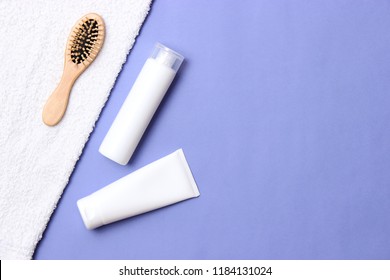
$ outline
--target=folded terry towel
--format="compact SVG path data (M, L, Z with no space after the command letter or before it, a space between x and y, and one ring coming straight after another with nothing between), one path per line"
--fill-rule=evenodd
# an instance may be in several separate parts
M8 0L0 2L0 28L2 36L0 43L0 116L0 259L31 259L35 248L66 185L73 169L91 132L119 72L149 10L151 0L81 1L76 0L62 1L37 1ZM102 50L92 64L75 83L64 119L55 127L48 127L43 124L41 117L43 105L60 80L63 68L64 52L68 36L72 27L80 17L91 12L99 13L103 18L106 26L106 37Z

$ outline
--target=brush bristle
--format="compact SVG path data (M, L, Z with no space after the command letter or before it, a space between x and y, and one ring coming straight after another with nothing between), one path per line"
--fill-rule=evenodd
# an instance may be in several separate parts
M74 30L73 39L71 43L70 54L71 59L74 63L79 64L85 61L89 57L90 57L94 49L98 45L99 35L99 23L94 19L87 19L79 24L79 26Z

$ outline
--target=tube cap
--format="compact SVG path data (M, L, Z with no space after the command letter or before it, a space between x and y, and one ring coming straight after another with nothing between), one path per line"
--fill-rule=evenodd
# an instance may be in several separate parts
M178 53L161 44L162 43L156 43L154 50L150 57L154 59L161 64L167 66L177 72L181 65L184 59L184 57Z
M87 229L91 230L101 226L105 224L104 223L100 216L97 212L94 206L93 195L92 195L85 197L77 201L77 205L81 215L84 223Z

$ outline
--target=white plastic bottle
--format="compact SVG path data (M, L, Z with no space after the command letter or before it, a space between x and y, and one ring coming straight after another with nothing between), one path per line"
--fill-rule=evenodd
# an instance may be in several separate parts
M110 159L122 165L126 165L133 154L141 138L160 103L174 78L184 58L184 57L172 50L159 43L157 43L153 52L144 65L133 86L103 141L99 149L100 153Z
M200 196L199 191L183 152L181 148L173 153L162 158L120 179L84 198L78 200L77 204L84 223L87 229L92 229L120 220L137 215L163 207L188 199Z

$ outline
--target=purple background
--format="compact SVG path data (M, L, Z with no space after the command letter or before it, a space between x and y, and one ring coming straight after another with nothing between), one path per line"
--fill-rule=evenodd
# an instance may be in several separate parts
M203 1L156 0L89 140L35 254L35 259L390 259L390 1L223 1ZM200 197L90 231L85 229L76 206L76 201L129 173L180 148L184 149L201 193ZM98 148L156 40L183 54L186 60L148 129L131 162L126 166L121 166L98 154Z

